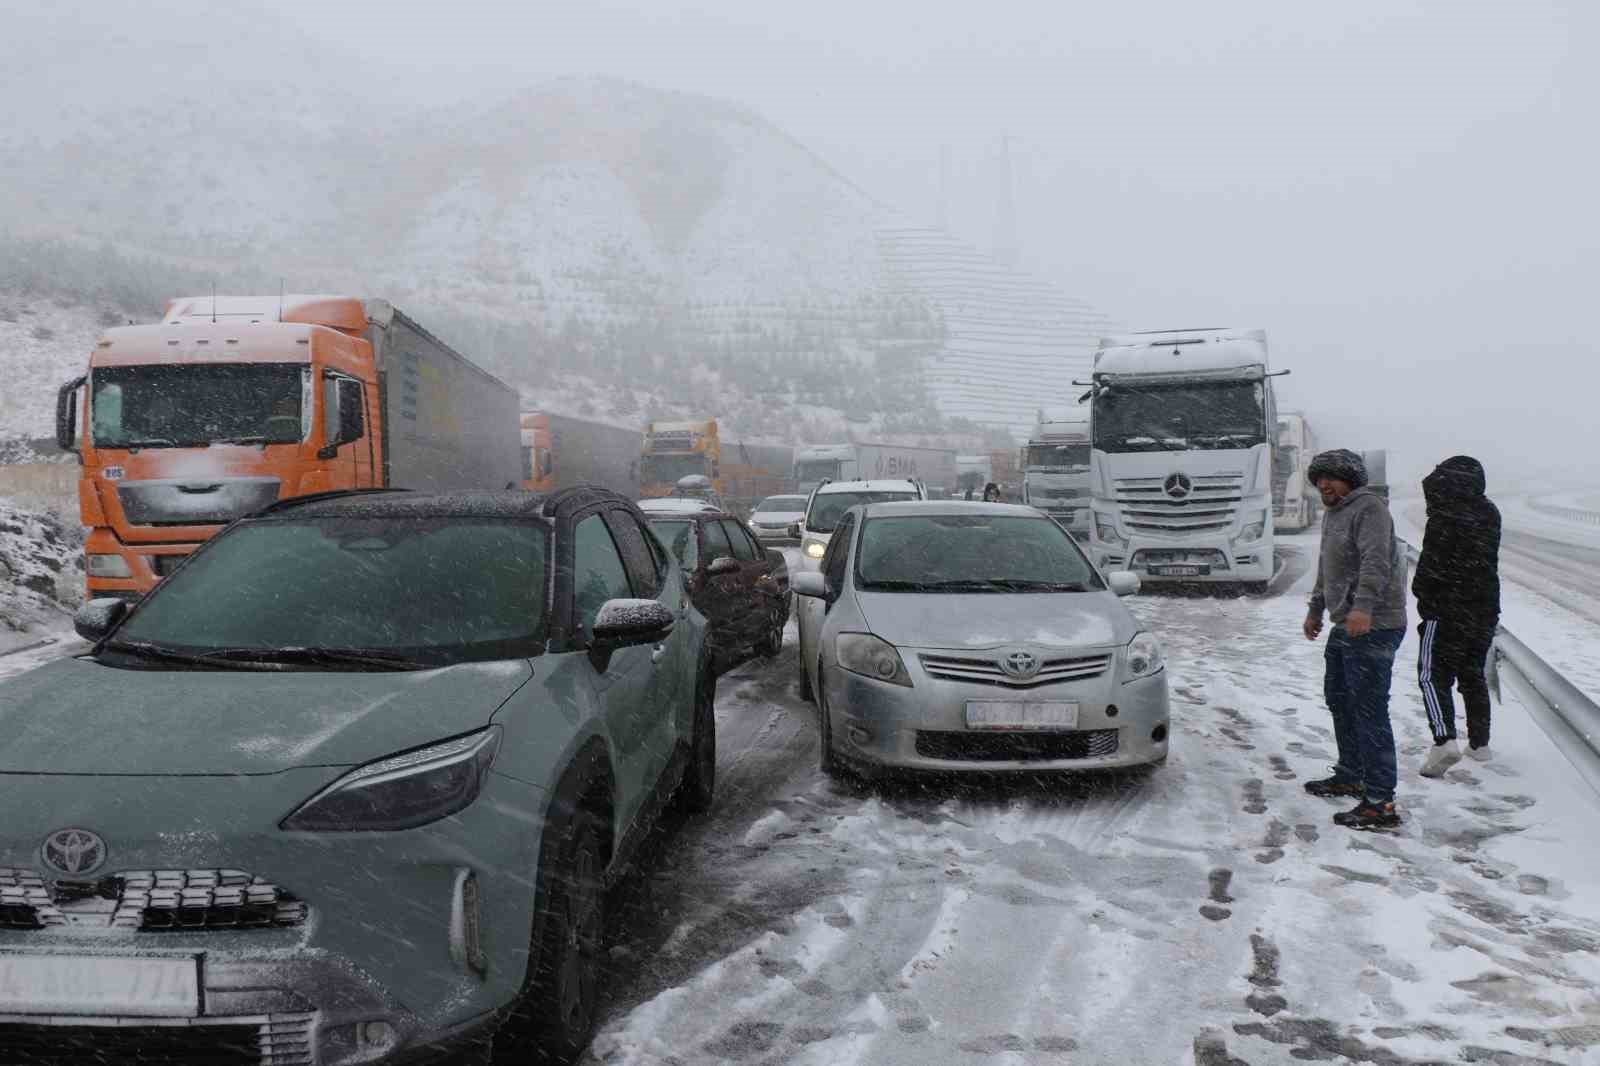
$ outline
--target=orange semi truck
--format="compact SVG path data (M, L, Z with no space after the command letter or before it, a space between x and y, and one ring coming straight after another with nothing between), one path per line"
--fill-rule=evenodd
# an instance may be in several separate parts
M137 599L226 523L279 499L337 489L386 486L432 491L509 488L524 480L516 393L383 300L336 296L190 297L170 301L161 323L107 329L91 352L87 374L63 385L57 400L57 443L80 456L79 498L85 527L88 595Z
M685 421L651 421L646 424L640 457L640 493L645 498L671 496L681 478L692 475L705 476L711 483L713 491L734 511L743 513L767 496L783 493L791 487L789 476L795 458L791 448L721 440L716 419Z

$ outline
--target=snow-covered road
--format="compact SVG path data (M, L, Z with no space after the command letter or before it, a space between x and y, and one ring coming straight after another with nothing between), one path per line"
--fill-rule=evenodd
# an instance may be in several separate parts
M1340 805L1306 796L1301 785L1328 765L1332 739L1320 694L1321 650L1298 634L1304 603L1299 591L1265 601L1139 597L1133 609L1168 641L1177 740L1168 766L1149 776L980 785L931 782L870 790L833 784L817 772L815 711L796 697L793 637L777 662L748 664L719 685L720 797L713 814L664 838L642 876L620 899L608 1007L591 1058L606 1063L940 1064L945 1063L1184 1063L1205 1027L1220 1027L1234 1061L1579 1063L1600 1061L1600 850L1592 830L1600 805L1518 706L1498 711L1495 763L1465 764L1437 783L1415 776L1429 739L1415 682L1414 636L1396 666L1393 707L1401 750L1404 829L1391 835L1350 834L1329 822Z

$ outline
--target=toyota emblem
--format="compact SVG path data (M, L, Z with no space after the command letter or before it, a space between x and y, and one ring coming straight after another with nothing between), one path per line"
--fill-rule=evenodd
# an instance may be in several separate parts
M1170 497L1176 499L1186 498L1191 492L1193 487L1191 479L1183 473L1174 473L1167 478L1164 483L1164 491Z
M1012 678L1019 680L1028 680L1035 676L1039 669L1039 661L1036 656L1028 652L1019 650L1009 653L1001 659L1000 666L1005 673Z
M80 828L66 828L50 834L43 843L40 854L44 865L53 872L71 878L75 878L90 874L105 863L107 856L107 848L103 839L97 834L89 830Z

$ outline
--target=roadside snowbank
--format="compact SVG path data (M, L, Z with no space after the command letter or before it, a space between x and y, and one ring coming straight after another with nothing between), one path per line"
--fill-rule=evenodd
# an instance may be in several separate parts
M0 499L0 654L66 631L69 612L82 600L82 530L48 510L24 509L15 498Z

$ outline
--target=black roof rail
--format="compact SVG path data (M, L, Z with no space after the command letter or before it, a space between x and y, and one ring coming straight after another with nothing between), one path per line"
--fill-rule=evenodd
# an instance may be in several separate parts
M367 487L324 491L284 498L273 502L252 513L252 516L266 515L310 503L341 498L380 494L412 492L410 489L394 487Z

